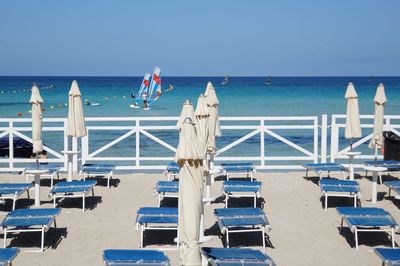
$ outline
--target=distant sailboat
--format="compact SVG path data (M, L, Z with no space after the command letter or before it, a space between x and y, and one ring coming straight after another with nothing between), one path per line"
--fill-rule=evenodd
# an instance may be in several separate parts
M225 74L223 82L220 84L225 85L227 85L229 81L229 78L227 74Z
M265 85L269 86L272 85L272 77L270 76L268 76L267 81L266 80Z

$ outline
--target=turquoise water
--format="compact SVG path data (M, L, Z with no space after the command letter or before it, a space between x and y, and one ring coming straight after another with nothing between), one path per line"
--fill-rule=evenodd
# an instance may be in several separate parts
M360 112L364 114L373 114L373 99L376 88L380 82L384 83L388 100L385 112L389 114L398 114L400 109L400 77L376 77L372 78L348 77L279 77L273 78L272 86L265 86L266 79L262 77L231 77L228 85L222 86L223 77L163 77L162 80L164 89L170 84L174 86L173 90L162 95L150 111L129 108L131 90L136 91L140 84L142 77L0 77L0 117L17 117L19 112L24 117L28 117L30 90L32 83L36 82L41 89L41 93L45 103L46 110L44 114L45 117L65 117L67 113L67 107L63 104L67 103L67 94L73 79L78 81L83 97L91 102L98 102L101 106L84 106L85 116L178 116L183 102L188 99L195 103L199 94L204 92L207 81L211 81L216 88L220 102L220 115L225 116L258 116L281 115L315 115L337 113L345 113L345 106L344 94L348 82L352 80L359 95ZM46 88L52 84L53 88Z
M376 88L379 83L384 83L388 100L385 111L386 114L400 114L400 77L280 77L272 78L272 86L265 86L265 77L231 77L228 85L221 85L223 77L162 77L163 88L172 83L174 89L163 94L149 111L130 108L130 93L137 90L143 77L0 77L0 117L7 118L25 117L30 117L29 110L30 89L34 81L41 89L41 94L45 102L44 117L67 117L67 95L73 78L78 81L83 98L91 102L99 102L99 106L84 106L85 116L123 116L127 117L138 116L179 116L183 102L188 99L195 103L199 94L204 92L207 82L211 81L216 88L220 103L220 116L290 116L332 114L344 114L346 106L344 96L348 81L353 82L359 95L360 114L373 114L373 100ZM257 135L223 154L227 156L258 156L260 151L259 142L261 138ZM311 151L313 143L312 133L299 130L293 131L278 130L273 131ZM135 135L99 154L103 156L135 156ZM266 156L302 155L274 138L266 136ZM91 152L125 133L121 131L102 131L91 135ZM152 141L141 137L141 156L175 156L172 152L160 148L160 146ZM250 130L224 132L224 136L217 140L217 146L223 147L250 132ZM45 132L43 137L46 144L56 150L62 150L62 133ZM178 135L174 129L170 131L156 131L150 132L174 147L178 142ZM368 150L364 144L360 148L363 152ZM342 136L341 147L347 143Z

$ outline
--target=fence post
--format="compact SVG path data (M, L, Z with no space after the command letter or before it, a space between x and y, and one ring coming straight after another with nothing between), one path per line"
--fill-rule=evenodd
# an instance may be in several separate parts
M265 142L264 137L265 139L264 123L265 123L264 119L261 119L260 122L260 148L261 162L261 166L265 166Z
M332 115L331 122L331 136L330 155L330 162L334 162L335 160L335 156L338 150L338 144L339 139L338 138L339 132L338 128L336 124L336 119L335 115Z
M327 126L328 128L327 121L327 115L325 114L322 115L321 128L321 163L326 163L327 159Z
M136 163L136 167L139 167L140 165L140 123L139 119L136 119L136 134L135 132L136 139L135 150L136 148L135 154L136 158L135 159Z
M319 138L319 128L318 115L314 120L314 163L317 163L318 161L318 157L319 151L318 153L319 146L318 148Z
M14 153L13 136L14 131L13 126L13 120L9 121L9 165L10 171L12 171L14 166L14 162L13 161L14 157Z
M81 139L82 151L81 158L82 164L83 166L86 162L87 157L88 159L89 151L89 131L87 128L87 136L82 137Z

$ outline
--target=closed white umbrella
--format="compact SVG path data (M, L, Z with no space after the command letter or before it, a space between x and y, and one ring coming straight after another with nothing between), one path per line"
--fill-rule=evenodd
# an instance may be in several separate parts
M72 138L83 137L87 135L87 132L84 117L82 103L82 99L78 84L76 80L74 80L71 85L70 90L68 94L69 104L68 116L67 121L66 135ZM73 161L73 156L75 156L74 161L77 166L77 156L78 151L76 146L75 148L71 146L71 150L65 151L64 152L68 157L68 176L67 180L72 181Z
M196 117L195 119L194 109L192 103L188 100L187 99L183 105L179 119L176 125L176 127L180 130L181 130L184 119L188 117L195 123L196 123Z
M374 124L373 135L369 145L370 148L374 148L375 160L376 162L377 160L378 149L383 147L383 134L384 110L384 106L388 99L386 98L383 84L379 84L377 88L376 93L374 100L375 105L374 120ZM378 169L381 168L376 166L369 169L373 172L372 181L372 203L377 203L377 173L382 171L386 168Z
M42 133L42 105L44 101L43 100L40 94L39 89L36 85L37 84L33 84L32 89L32 91L30 100L32 111L31 109L32 117L32 131L33 149L33 153L36 153L36 158L38 157L38 153L42 152L43 150Z
M66 135L72 137L82 137L87 135L83 112L82 103L81 93L79 89L78 84L75 79L72 83L69 93L69 106L67 124L67 130Z
M384 111L384 106L387 101L383 84L379 84L377 88L376 93L374 100L375 106L374 119L374 123L373 136L369 144L370 149L371 148L375 148L375 156L377 156L377 151L378 149L383 147L383 133Z
M349 139L350 147L350 151L343 154L349 156L349 176L350 180L354 180L354 168L353 161L354 157L360 154L360 152L353 152L353 138L359 138L362 136L359 111L358 96L354 87L350 81L345 94L347 105L346 117L345 138Z
M360 138L362 135L360 123L359 107L358 100L358 96L354 87L351 81L348 85L345 95L345 96L347 103L346 121L345 134L345 138L350 140L350 149L352 149L352 139L355 138Z
M206 98L202 93L198 98L197 104L196 106L195 115L197 122L197 134L202 150L205 156L207 145L208 137L209 133L208 122L210 114L209 111L207 104Z
M203 157L198 140L193 122L190 118L186 118L183 122L181 128L179 142L175 159L180 167L178 212L179 236L179 254L181 265L201 265L201 259L199 242L200 230L200 221L202 205L202 187L203 165Z
M208 82L205 93L205 95L207 98L207 106L208 104L210 114L208 126L209 128L209 134L207 144L207 149L211 151L211 152L215 152L216 151L216 147L215 138L221 136L220 124L219 119L218 110L219 102L214 88L211 82Z

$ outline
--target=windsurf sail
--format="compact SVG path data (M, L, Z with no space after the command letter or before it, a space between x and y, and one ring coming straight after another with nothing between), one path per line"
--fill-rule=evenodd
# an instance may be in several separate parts
M162 89L161 88L161 76L160 78L161 70L157 67L156 66L154 70L149 88L148 95L148 104L150 105L153 103L160 97Z
M144 78L137 94L132 93L132 97L134 100L133 104L130 106L133 108L139 108L139 104L143 103L143 107L147 108L153 103L160 97L162 91L161 86L161 79L160 75L161 71L158 67L155 67L155 68L152 76L148 73L145 74Z
M147 97L149 89L151 76L148 72L144 76L144 77L138 92L136 93L138 94L132 94L132 98L134 98L134 104L138 105L141 102L143 102L143 99L147 99Z
M221 84L224 85L228 84L229 80L229 78L227 74L224 76L224 79Z

